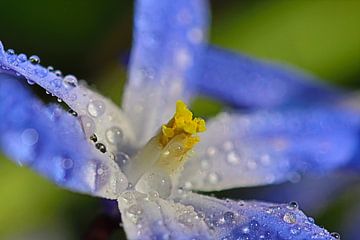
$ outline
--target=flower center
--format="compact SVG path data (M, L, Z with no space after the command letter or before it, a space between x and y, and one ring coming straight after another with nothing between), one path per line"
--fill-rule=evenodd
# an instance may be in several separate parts
M168 123L163 125L156 136L153 137L136 155L132 160L128 176L130 180L135 186L136 190L147 193L151 191L157 191L161 197L165 197L170 196L173 185L176 185L178 174L182 169L188 155L196 144L200 141L198 133L206 130L205 121L200 118L194 118L192 113L183 102L179 100L176 104L176 111L173 117Z

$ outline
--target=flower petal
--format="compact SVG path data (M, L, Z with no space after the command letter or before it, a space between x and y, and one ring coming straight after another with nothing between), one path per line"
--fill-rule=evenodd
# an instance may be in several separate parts
M199 213L205 217L205 222L213 232L215 239L225 239L229 240L242 239L267 239L271 240L284 239L311 239L326 240L335 239L328 231L315 225L313 219L308 217L294 205L282 204L276 204L253 201L241 201L223 200L192 193L185 193L176 200L187 206L191 206Z
M206 224L198 215L191 206L187 207L181 204L159 198L155 193L147 196L138 192L124 192L119 200L119 207L122 214L122 218L128 239L135 240L135 239L144 240L163 239L180 240L193 239L200 240L213 239Z
M317 81L313 77L280 65L257 60L243 55L234 53L214 47L209 46L204 55L203 69L196 80L197 90L204 95L208 95L238 107L272 107L281 105L298 104L318 102L328 102L339 98L339 92Z
M194 67L197 62L203 49L206 36L206 31L208 16L207 0L196 0L192 1L184 0L165 1L149 0L138 0L136 5L135 28L133 47L131 57L131 63L129 81L126 88L124 99L124 108L126 112L131 118L136 127L136 134L139 146L143 144L153 135L156 130L172 116L176 100L180 99L184 101L188 101L190 94L190 89L185 89L186 81L193 81L197 74L198 67Z
M29 84L38 84L48 92L57 97L59 101L63 101L78 115L85 133L88 138L95 133L98 143L105 144L108 153L115 155L124 155L123 151L128 150L130 145L134 145L134 134L128 119L120 109L108 99L95 92L88 88L84 82L79 82L73 75L62 76L61 72L50 70L38 64L38 57L30 57L28 60L25 54L16 55L13 50L7 50L6 53L0 41L0 71L18 76L22 76L27 80Z
M91 146L85 137L79 121L71 115L60 108L55 106L46 107L39 101L32 96L16 78L8 74L0 73L0 116L2 116L0 124L0 146L5 153L19 164L28 166L51 180L61 186L76 191L108 198L117 198L117 193L124 190L127 186L127 180L117 164Z
M349 161L355 152L358 142L359 115L334 107L321 106L323 107L301 108L288 110L268 111L260 111L250 114L230 114L224 113L209 122L208 129L203 135L194 153L185 166L181 179L183 185L188 188L206 191L220 190L229 188L269 184L298 179L302 173L322 173L343 165Z

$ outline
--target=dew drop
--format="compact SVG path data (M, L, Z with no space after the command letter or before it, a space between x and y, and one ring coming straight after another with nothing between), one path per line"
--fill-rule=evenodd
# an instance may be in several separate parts
M30 85L34 85L36 83L30 79L27 79L27 83Z
M38 56L34 55L33 55L30 57L29 58L30 63L36 65L40 63L40 58Z
M38 134L37 130L33 129L34 128L29 128L24 130L21 135L21 139L22 143L28 146L32 146L36 144L37 143L39 138L39 134Z
M77 86L78 85L78 81L76 77L72 75L68 75L64 77L63 82L65 87L68 88L73 88Z
M104 144L100 143L96 143L95 146L100 152L105 153L106 152L106 148Z
M121 129L117 127L112 127L106 131L106 137L109 143L114 144L118 144L122 143L123 138L123 134Z
M48 66L47 69L49 72L54 72L54 67L52 66Z
M330 233L332 234L330 235L336 239L341 239L341 237L339 233L336 232L332 232L334 233Z
M97 138L96 134L92 134L90 137L90 140L94 142L97 142L98 138Z
M17 56L17 60L19 63L23 63L27 61L27 56L24 54L22 53Z
M297 209L299 206L297 202L295 201L291 201L288 205L287 207L290 209Z
M62 99L61 98L57 98L57 100L60 104L62 101Z
M9 55L14 55L15 53L16 52L12 49L9 49L5 52Z
M220 178L218 174L214 172L212 172L208 174L207 177L207 181L211 184L215 185L215 184L219 183Z
M98 117L102 115L105 111L105 106L103 102L99 100L97 100L90 102L88 105L88 111L90 115L94 117Z
M57 77L62 77L62 72L59 70L57 70L54 72Z
M239 157L236 153L232 151L233 152L231 152L228 154L226 159L229 164L235 165L239 163L240 162L240 158Z
M90 117L86 116L81 116L81 121L83 130L85 134L89 139L91 135L95 133L96 129L96 127L95 123Z
M288 212L284 214L283 219L286 223L292 224L296 223L296 216L293 214L289 212Z
M78 115L77 112L72 109L68 109L70 110L68 112L75 117L79 116Z

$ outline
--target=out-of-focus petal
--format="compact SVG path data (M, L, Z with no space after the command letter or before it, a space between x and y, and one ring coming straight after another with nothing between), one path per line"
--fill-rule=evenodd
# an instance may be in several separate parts
M181 177L182 185L192 189L208 191L247 186L263 185L298 179L302 173L323 173L334 168L342 166L348 162L354 154L358 144L359 114L347 112L335 107L324 107L319 107L272 111L260 111L250 114L233 113L233 114L224 113L209 121L208 129L201 137L201 141L188 161Z
M37 63L37 57L31 57L28 59L25 54L16 55L12 49L5 52L3 47L0 41L0 71L18 76L22 76L27 80L30 85L35 83L41 86L47 91L66 103L70 108L76 112L82 124L83 129L87 137L95 134L98 142L106 146L108 154L123 155L122 151L129 148L128 146L134 144L134 134L127 118L119 108L109 100L88 88L85 83L79 82L73 75L68 75L64 77L58 72L44 67Z
M79 123L74 117L60 108L55 106L46 107L29 93L16 78L5 74L0 74L0 114L1 118L0 127L0 146L5 153L19 164L28 166L51 180L61 186L72 190L91 194L109 198L115 198L117 192L123 191L127 186L127 181L117 165L90 145L86 139Z
M189 99L191 90L185 87L187 81L193 81L196 77L199 69L198 62L204 47L204 42L207 34L208 8L206 0L195 0L191 1L185 0L162 1L154 0L138 0L136 5L134 39L131 60L130 74L124 97L124 109L131 118L136 128L137 143L142 146L154 133L159 128L160 124L164 123L172 116L175 103L178 99L185 101Z
M242 201L222 200L191 193L185 193L176 200L185 205L192 206L197 212L203 216L206 223L212 231L215 239L225 239L229 240L246 239L252 240L265 239L271 240L288 239L300 240L305 239L311 239L326 240L335 239L329 232L315 224L313 219L308 217L294 205L282 204L276 204L253 201Z
M239 107L272 107L282 105L312 103L321 101L326 102L332 101L338 98L340 93L328 86L317 81L312 77L286 67L253 59L252 58L210 46L204 51L203 66L201 73L196 80L197 90L201 93L226 102L231 105Z
M154 192L148 196L137 192L124 192L119 200L119 207L122 214L122 218L128 239L133 240L151 240L158 239L185 240L189 239L200 240L215 239L211 237L211 233L204 221L194 210L191 206L186 206L159 198Z

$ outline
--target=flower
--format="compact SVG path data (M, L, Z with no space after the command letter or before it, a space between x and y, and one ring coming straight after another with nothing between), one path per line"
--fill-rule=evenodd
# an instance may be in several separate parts
M118 200L125 228L129 239L333 239L339 237L315 225L313 219L306 217L298 208L297 204L274 204L252 201L248 202L216 199L191 192L190 190L209 191L274 183L296 178L303 172L322 172L347 164L357 146L358 114L341 105L341 93L329 88L304 79L308 77L278 67L235 55L206 45L207 10L206 1L164 1L142 0L138 2L135 20L135 32L129 80L125 93L123 110L119 110L113 103L90 89L72 75L62 76L60 72L39 65L39 57L33 56L27 59L26 55L7 50L0 44L1 81L0 86L0 113L4 118L0 125L0 143L3 150L20 164L29 166L61 186L76 191ZM223 113L210 121L205 132L205 122L199 118L195 118L181 100L187 102L199 91L225 101L236 107L256 108L261 110L244 113L235 112ZM70 109L70 115L57 105L46 106L34 97L18 80L23 77L32 85L36 83L65 102ZM335 147L341 142L343 148Z

